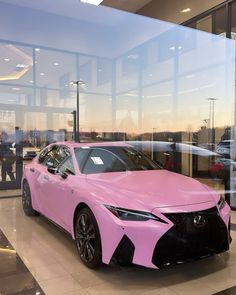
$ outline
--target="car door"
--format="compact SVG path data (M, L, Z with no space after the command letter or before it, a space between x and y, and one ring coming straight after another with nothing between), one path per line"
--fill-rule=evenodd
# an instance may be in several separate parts
M34 192L33 204L34 202L34 208L40 212L41 213L47 216L47 212L45 211L45 207L41 197L41 184L46 180L43 178L47 178L47 168L46 163L49 162L48 165L53 165L53 163L50 163L49 160L57 149L59 147L56 145L50 145L42 150L38 157L30 166L29 172L30 174L30 186L32 189L33 194Z
M57 153L58 147L59 149L58 145L54 144L46 148L41 152L32 169L30 169L31 173L33 173L35 181L34 186L34 190L36 193L36 197L37 195L35 202L37 203L36 206L37 210L44 215L48 217L49 211L48 213L47 203L45 203L44 191L43 190L44 185L48 182L49 178L48 166L49 167L56 166L55 158Z
M50 219L56 223L66 229L66 224L65 219L68 206L68 197L71 193L70 184L70 178L74 173L74 169L70 151L66 146L59 146L47 159L44 163L45 167L45 171L41 174L40 185L40 198L43 205L43 213ZM48 171L48 167L49 168L51 172ZM52 170L55 169L55 172Z

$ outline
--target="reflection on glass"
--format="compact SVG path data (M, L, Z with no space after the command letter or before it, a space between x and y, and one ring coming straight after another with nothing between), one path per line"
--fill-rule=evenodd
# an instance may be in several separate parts
M231 38L234 40L236 40L236 17L235 19L236 11L236 4L235 2L231 4L231 17L232 25Z
M1 181L5 182L9 180L11 181L15 181L15 176L13 172L13 166L16 160L16 156L14 152L13 153L13 148L14 146L12 142L10 142L9 135L4 131L3 130L0 134L0 154L1 174Z
M80 129L82 141L121 140L137 142L138 147L167 169L200 179L220 190L230 189L230 176L233 172L232 164L236 157L234 147L226 148L223 143L234 139L235 71L235 44L230 40L225 38L225 8L221 9L194 24L197 30L102 7L91 7L74 0L69 3L65 0L61 0L56 8L43 7L39 2L36 10L24 3L26 7L14 6L15 20L10 23L12 8L8 3L1 3L0 16L3 24L0 29L0 51L2 58L0 62L0 131L6 131L12 138L12 142L20 142L39 149L48 143L59 140L71 140L73 131L73 117L70 113L76 109L76 89L69 85L70 81L83 80L86 85L80 88ZM234 32L236 26L232 17L232 27ZM14 134L17 126L19 138ZM235 12L235 2L231 9ZM221 36L210 34L206 32L212 32ZM96 13L96 17L90 17Z
M214 32L212 33L218 34L222 36L226 37L226 22L227 24L226 17L226 7L222 7L214 12L213 16L214 24Z
M205 17L202 19L198 21L197 20L196 28L199 30L205 31L211 33L212 31L212 15L208 15L210 16Z
M0 54L1 58L0 63L0 81L3 83L7 83L11 82L11 84L16 85L28 85L33 78L33 63L32 48L15 45L8 43L0 43Z

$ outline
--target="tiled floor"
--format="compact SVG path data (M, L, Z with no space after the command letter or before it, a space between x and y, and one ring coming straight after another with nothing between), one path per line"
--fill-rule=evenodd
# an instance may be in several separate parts
M147 269L135 266L124 268L116 266L105 266L96 271L90 270L83 266L79 259L73 242L69 236L42 217L28 217L24 216L21 206L21 198L0 199L0 225L1 229L39 284L46 295L60 294L65 295L114 295L118 294L123 295L142 295L196 295L213 294L231 287L236 286L236 230L232 231L233 241L229 252L202 260L160 270ZM236 224L236 212L232 212L232 222ZM3 286L0 285L0 295L10 294L2 291ZM0 269L2 266L3 261L0 261ZM23 295L29 293L20 293Z
M3 198L13 197L14 195L14 197L19 195L21 194L21 190L19 189L15 189L13 190L0 190L0 199Z

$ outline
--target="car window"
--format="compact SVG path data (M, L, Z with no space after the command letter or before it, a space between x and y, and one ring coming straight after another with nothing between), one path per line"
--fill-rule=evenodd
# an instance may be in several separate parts
M50 149L49 149L47 153L43 156L39 158L41 163L46 166L49 167L56 167L61 163L68 157L70 156L70 152L68 148L64 146L59 146L55 145Z
M57 149L57 146L56 145L52 145L54 146L47 147L44 149L42 151L39 156L38 161L39 163L43 163L48 155L49 155L49 153L55 149Z
M44 159L43 164L44 165L48 167L50 166L51 167L56 167L58 166L60 162L57 156L58 154L58 147L57 147L53 149L48 152Z
M76 158L81 172L87 174L97 173L112 172L119 172L127 170L133 171L146 170L158 170L162 169L161 166L156 163L143 153L134 149L134 148L127 146L101 146L103 147L76 148L75 151Z
M99 149L91 149L91 151L83 168L82 173L87 174L99 173L112 172L118 172L125 171L126 167L118 157L110 152L109 151L98 148Z
M76 148L75 151L75 155L80 171L82 171L84 165L87 158L91 151L91 149L89 148Z
M132 148L128 147L121 147L123 148L119 148L118 151L120 155L121 158L127 163L129 170L133 171L144 170L154 170L161 169L161 167L154 162L147 156L145 154L138 151Z
M70 155L69 157L64 160L59 166L58 169L58 171L59 175L60 173L62 174L68 172L71 174L75 174L75 171L72 158Z

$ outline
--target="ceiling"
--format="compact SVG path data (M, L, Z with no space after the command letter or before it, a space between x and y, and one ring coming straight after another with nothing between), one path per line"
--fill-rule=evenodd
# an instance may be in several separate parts
M220 4L226 1L224 0L197 0L180 0L176 1L172 0L103 0L102 5L122 10L161 20L177 24L180 24ZM187 9L189 11L183 11Z
M146 5L150 2L153 0L150 0L113 0L103 0L102 5L111 7L122 10L131 12L135 12L137 11Z

